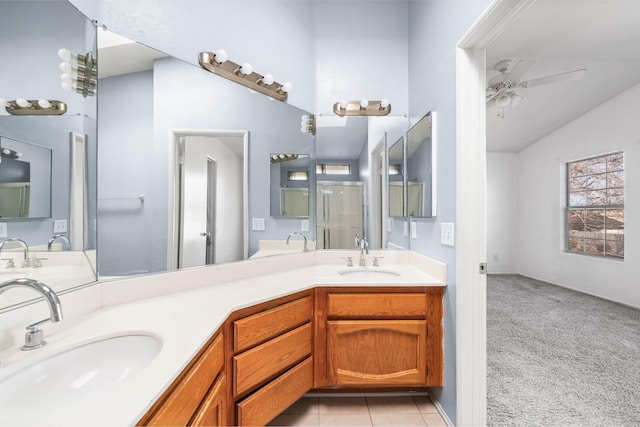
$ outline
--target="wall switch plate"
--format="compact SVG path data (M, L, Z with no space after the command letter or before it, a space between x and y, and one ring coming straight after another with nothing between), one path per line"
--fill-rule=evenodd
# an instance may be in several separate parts
M409 235L409 226L407 221L404 221L403 224L403 233L404 237L408 237Z
M265 219L263 218L252 218L252 230L255 231L264 231L266 230Z
M8 234L7 225L7 223L5 222L0 222L0 238L6 238Z
M441 245L454 246L454 223L441 223Z
M386 223L386 230L389 234L390 233L392 232L393 222L392 218L387 218Z
M67 232L67 221L65 220L54 220L54 227L53 232L56 233L62 233Z
M309 220L301 220L301 231L306 232L310 231L309 230Z
M414 222L410 222L410 230L411 238L413 239L417 239L417 224L414 220Z

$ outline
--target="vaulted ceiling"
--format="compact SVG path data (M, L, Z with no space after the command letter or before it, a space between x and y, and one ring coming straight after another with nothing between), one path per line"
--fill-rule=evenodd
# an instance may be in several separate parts
M529 80L579 69L587 69L586 76L582 79L520 89L519 93L528 100L525 104L504 111L504 117L499 117L494 109L487 109L487 150L491 152L518 152L618 94L640 82L640 1L612 0L566 0L562 1L534 1L514 23L487 48L487 80L499 73L494 68L495 64L504 59L511 59L513 67L519 60L532 60L536 62L520 80Z

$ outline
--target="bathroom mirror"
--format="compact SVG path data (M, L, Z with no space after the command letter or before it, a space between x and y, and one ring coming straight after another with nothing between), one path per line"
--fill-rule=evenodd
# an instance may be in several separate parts
M60 293L97 280L94 265L96 245L96 98L64 90L61 85L59 49L67 49L73 54L95 54L95 28L91 22L67 1L2 1L0 5L0 51L7 65L0 80L0 98L7 100L22 98L29 100L57 100L67 104L67 111L62 115L10 115L4 107L0 107L0 145L24 153L20 160L27 160L27 152L34 150L42 152L43 163L29 161L31 177L28 218L0 219L7 231L6 237L24 240L28 244L30 257L42 258L42 268L37 269L38 278ZM1 258L11 257L18 261L15 269L7 269L7 260L0 263L0 280L27 277L35 272L21 268L22 249L11 242L4 246ZM0 295L0 310L35 299L36 295L28 291L14 290ZM64 236L57 239L48 253L48 243L55 234Z
M429 112L410 128L407 134L407 160L406 164L407 200L407 217L428 218L436 215L436 193L435 188L436 146L433 129L435 122L435 116L434 112Z
M21 218L49 218L51 214L51 149L33 144L0 136L0 221Z
M389 149L388 154L388 194L389 202L388 206L389 217L394 218L400 218L405 216L405 210L404 161L404 137L400 137Z
M309 193L310 171L309 155L305 154L277 153L271 153L269 157L270 168L271 217L294 218L309 218Z
M266 161L272 153L307 153L312 158L314 135L300 132L301 116L308 113L292 106L249 91L244 87L197 67L127 39L99 32L100 70L111 69L108 75L99 74L99 131L100 135L99 171L99 232L98 273L101 279L160 272L215 263L239 261L255 255L261 241L284 241L291 232L301 231L301 223L285 217L271 215L270 163ZM213 201L215 218L207 219L207 196ZM148 58L145 63L134 69L120 67L138 62L135 58ZM188 158L191 151L196 157L197 169L192 169ZM223 151L204 153L205 147L215 147ZM305 232L309 240L314 240L313 232ZM182 202L196 197L197 203ZM196 179L195 184L185 183L190 178ZM214 184L205 176L216 177Z

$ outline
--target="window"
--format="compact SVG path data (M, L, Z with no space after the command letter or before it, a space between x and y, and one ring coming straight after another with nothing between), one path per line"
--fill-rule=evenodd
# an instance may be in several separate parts
M321 175L351 175L350 165L348 164L316 164L316 174Z
M288 171L287 173L287 177L288 181L307 181L308 179L308 172L306 171Z
M624 258L624 156L622 152L615 153L568 163L567 214L567 248L568 252L619 258Z

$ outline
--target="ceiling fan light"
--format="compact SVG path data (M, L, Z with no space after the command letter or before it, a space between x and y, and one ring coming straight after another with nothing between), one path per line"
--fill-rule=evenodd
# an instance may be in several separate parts
M501 95L500 95L495 98L495 102L496 106L500 108L504 108L510 105L511 101L511 97L507 94L503 94Z
M515 92L510 95L511 99L511 104L513 108L514 108L520 105L524 101L524 97L518 93Z

